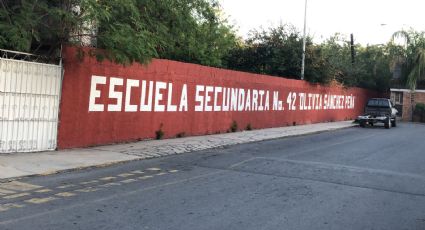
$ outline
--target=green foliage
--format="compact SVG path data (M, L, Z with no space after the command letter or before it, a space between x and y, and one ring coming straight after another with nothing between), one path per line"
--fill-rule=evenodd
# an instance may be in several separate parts
M231 27L227 25L226 21L221 19L216 1L196 0L170 0L158 1L154 0L156 8L146 9L146 21L153 21L149 18L159 17L161 19L150 25L150 29L156 32L162 40L159 49L159 57L162 58L213 66L222 66L222 58L236 45L236 38Z
M161 122L160 127L156 132L155 130L155 136L157 140L158 140L162 139L165 133L164 132L162 129L163 128L163 124Z
M238 125L236 121L234 121L231 123L230 130L232 132L236 132L238 129Z
M416 52L411 63L411 69L408 76L407 77L407 85L411 88L409 89L415 90L417 86L418 81L423 79L425 75L425 48L420 47Z
M391 59L387 51L386 46L380 45L362 46L358 44L355 45L356 51L355 61L353 65L351 55L351 49L349 41L345 38L338 34L328 39L321 44L316 46L322 50L322 56L318 58L324 59L323 69L325 69L324 73L318 76L327 79L321 82L327 82L331 80L335 80L346 86L355 86L379 90L386 90L389 88L392 75L389 67ZM320 60L316 58L315 61Z
M425 104L421 103L417 103L414 110L414 121L425 122Z
M322 43L320 46L322 50L322 57L326 62L327 72L332 80L335 80L347 86L352 86L356 85L357 81L356 77L359 70L356 66L352 64L350 46L346 38L336 33L333 37L331 37Z
M315 83L329 83L333 81L339 82L346 86L357 86L374 89L383 90L387 90L390 84L392 74L390 70L390 65L391 59L386 46L379 45L363 47L357 44L356 49L357 56L353 65L351 58L351 48L347 39L338 34L326 40L320 44L312 44L312 37L307 37L306 52L306 60L305 79L310 82ZM232 69L276 76L299 79L301 69L302 37L297 29L290 25L280 25L278 27L260 31L253 31L250 37L241 45L233 50L226 59L228 67Z
M388 54L386 46L381 45L371 45L373 46L359 47L357 53L355 66L357 73L357 80L354 85L356 86L378 90L387 90L390 86L392 75L390 67L391 58Z
M415 107L415 112L421 113L425 113L425 104L423 103L417 103Z
M281 25L279 26L268 30L252 31L250 37L246 40L244 44L231 51L229 55L226 59L228 68L239 70L256 73L293 78L297 78L299 76L301 68L302 37L295 27L288 25ZM311 40L307 43L311 44Z
M325 54L325 49L320 45L310 45L306 47L306 55L305 79L310 82L315 83L330 83L333 79L332 69L330 67L328 58Z
M402 30L393 34L392 39L391 46L393 51L392 52L394 55L394 60L398 60L402 65L402 80L411 90L415 90L417 87L417 85L420 81L425 79L425 33L412 30ZM402 39L404 42L397 44L396 42L397 39Z
M233 29L221 18L217 0L110 0L106 1L90 0L40 0L34 1L24 0L10 1L2 0L0 7L0 48L36 53L40 53L52 55L57 54L61 46L68 43L87 46L93 46L100 49L92 51L88 54L94 56L99 60L108 59L118 63L127 64L134 62L147 63L153 58L157 57L215 66L222 66L223 56L237 44Z
M251 131L253 129L251 123L248 123L246 127L247 132L248 131Z
M186 136L186 133L185 132L181 132L176 135L177 138L182 138Z
M105 1L91 0L0 0L0 48L53 56L59 56L60 47L65 44L74 44L99 48L86 53L81 49L78 53L78 57L93 56L100 61L106 59L123 64L130 64L134 62L147 63L153 58L161 58L212 66L223 67L243 71L298 79L301 71L302 37L300 31L291 25L280 25L274 28L254 30L247 40L238 40L233 29L223 17L217 0L111 0ZM356 56L352 64L350 45L347 38L338 34L318 44L314 44L311 37L307 36L305 80L314 83L328 83L336 81L346 86L356 86L386 91L395 81L391 79L392 73L396 66L401 66L402 77L398 80L398 84L407 84L412 90L425 83L425 33L408 30L395 33L392 42L385 45L362 46L355 44ZM401 45L396 42L397 38L405 40Z
M80 0L38 0L34 1L24 0L2 0L0 3L0 48L46 55L55 56L59 56L59 49L69 38L71 32L83 18L75 14L73 8Z
M158 55L155 49L156 42L159 38L149 30L142 20L142 13L137 6L137 1L133 0L111 0L107 1L87 0L83 0L80 8L85 11L80 13L89 19L81 23L93 26L90 28L80 28L76 36L85 37L78 34L81 33L85 34L95 27L96 33L92 33L96 41L97 47L105 50L97 50L91 55L104 56L108 59L118 63L129 64L133 62L145 63ZM87 24L88 20L93 21L93 24Z

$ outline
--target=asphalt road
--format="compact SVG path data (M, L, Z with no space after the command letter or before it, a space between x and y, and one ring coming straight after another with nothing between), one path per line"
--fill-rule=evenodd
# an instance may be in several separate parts
M252 143L175 156L128 163L105 168L76 171L54 175L23 179L0 186L0 229L38 230L57 229L121 229L173 229L190 230L217 229L221 230L300 229L345 229L383 229L388 230L425 229L425 125L403 123L389 130L380 127L347 129L305 136Z

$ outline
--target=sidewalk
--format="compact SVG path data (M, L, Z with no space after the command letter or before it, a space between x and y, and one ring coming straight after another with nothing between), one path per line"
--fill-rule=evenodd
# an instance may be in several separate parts
M190 152L231 145L254 142L285 137L296 136L351 127L356 125L349 121L342 122L322 123L316 124L275 128L204 136L189 137L174 139L142 141L133 143L121 144L79 149L46 152L32 153L19 153L7 155L0 155L0 180L35 175L46 175L67 170L98 166L98 167L117 163L159 157Z

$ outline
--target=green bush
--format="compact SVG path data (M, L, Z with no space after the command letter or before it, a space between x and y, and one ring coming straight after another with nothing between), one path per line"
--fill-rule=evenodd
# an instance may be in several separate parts
M182 138L186 136L185 132L181 132L177 134L176 137L178 138Z
M253 129L251 123L248 123L247 127L246 125L246 130L249 131L251 131Z
M163 138L164 134L165 134L163 130L162 129L163 125L161 122L160 127L155 133L156 139L159 140Z
M423 103L417 103L414 110L414 116L416 117L416 121L423 122L425 122L425 104Z
M232 132L236 132L238 129L238 125L236 121L233 121L231 125L230 130Z
M415 107L415 112L421 113L425 113L425 104L423 103L417 103Z

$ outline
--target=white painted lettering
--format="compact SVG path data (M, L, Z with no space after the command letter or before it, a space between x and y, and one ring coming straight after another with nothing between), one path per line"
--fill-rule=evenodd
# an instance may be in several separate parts
M274 110L274 111L278 110L279 97L279 93L278 91L274 91L273 94L273 105L272 110ZM287 102L290 106L291 102L289 101L290 99L290 95L292 94L289 94Z
M163 100L163 95L160 91L167 88L167 84L165 82L161 82L157 81L155 85L155 96L154 111L159 112L164 112L165 110L165 105L159 103Z
M263 102L264 90L260 90L258 91L260 96L259 100L260 98L259 103L260 101L258 109L259 111L263 111L264 109Z
M100 112L104 111L104 105L102 104L96 104L96 99L101 97L101 91L99 90L97 90L97 85L104 84L106 84L106 77L93 75L91 80L91 84L89 100L89 112Z
M153 89L153 81L149 81L149 90L147 90L146 85L146 81L144 80L142 81L141 98L140 107L140 111L144 111L149 112L147 111L152 111L152 107ZM147 91L148 93L147 103L145 103L146 99L146 95Z
M172 83L168 83L168 90L167 107L167 112L176 112L177 110L177 106L172 104L172 99L173 85Z
M222 92L222 87L215 87L214 94L214 106L213 110L216 111L221 111L221 106L218 105L218 94ZM224 98L223 99L224 101Z
M245 94L245 90L243 89L239 89L238 100L238 111L242 111L244 110Z
M223 91L223 96L222 107L222 111L229 111L230 103L230 88L224 88Z
M179 109L179 111L188 111L188 105L187 90L187 86L188 85L184 84L182 90L180 102Z
M266 91L265 107L265 110L268 111L270 110L270 102L269 91Z
M205 111L207 112L211 112L213 107L214 106L209 105L210 101L211 103L211 99L210 92L211 94L214 90L214 87L212 86L206 86L205 93Z
M137 87L139 87L139 80L127 79L126 86L125 103L125 112L136 112L138 109L138 105L132 105L131 102L131 92L132 88Z
M199 103L198 105L195 105L195 111L200 112L202 112L204 109L204 98L200 93L204 91L205 86L201 85L196 85L196 90L195 101Z
M246 98L245 107L246 111L251 111L251 98L250 94L251 94L250 90L248 89L246 96Z
M258 91L254 89L252 92L252 110L254 111L258 111Z
M109 98L114 99L116 99L116 104L108 104L108 111L121 111L122 109L122 99L123 93L118 91L115 91L115 87L118 86L123 86L123 79L121 78L110 77L109 90Z
M231 102L230 111L237 111L237 105L238 93L238 89L234 88L232 88L231 91Z

